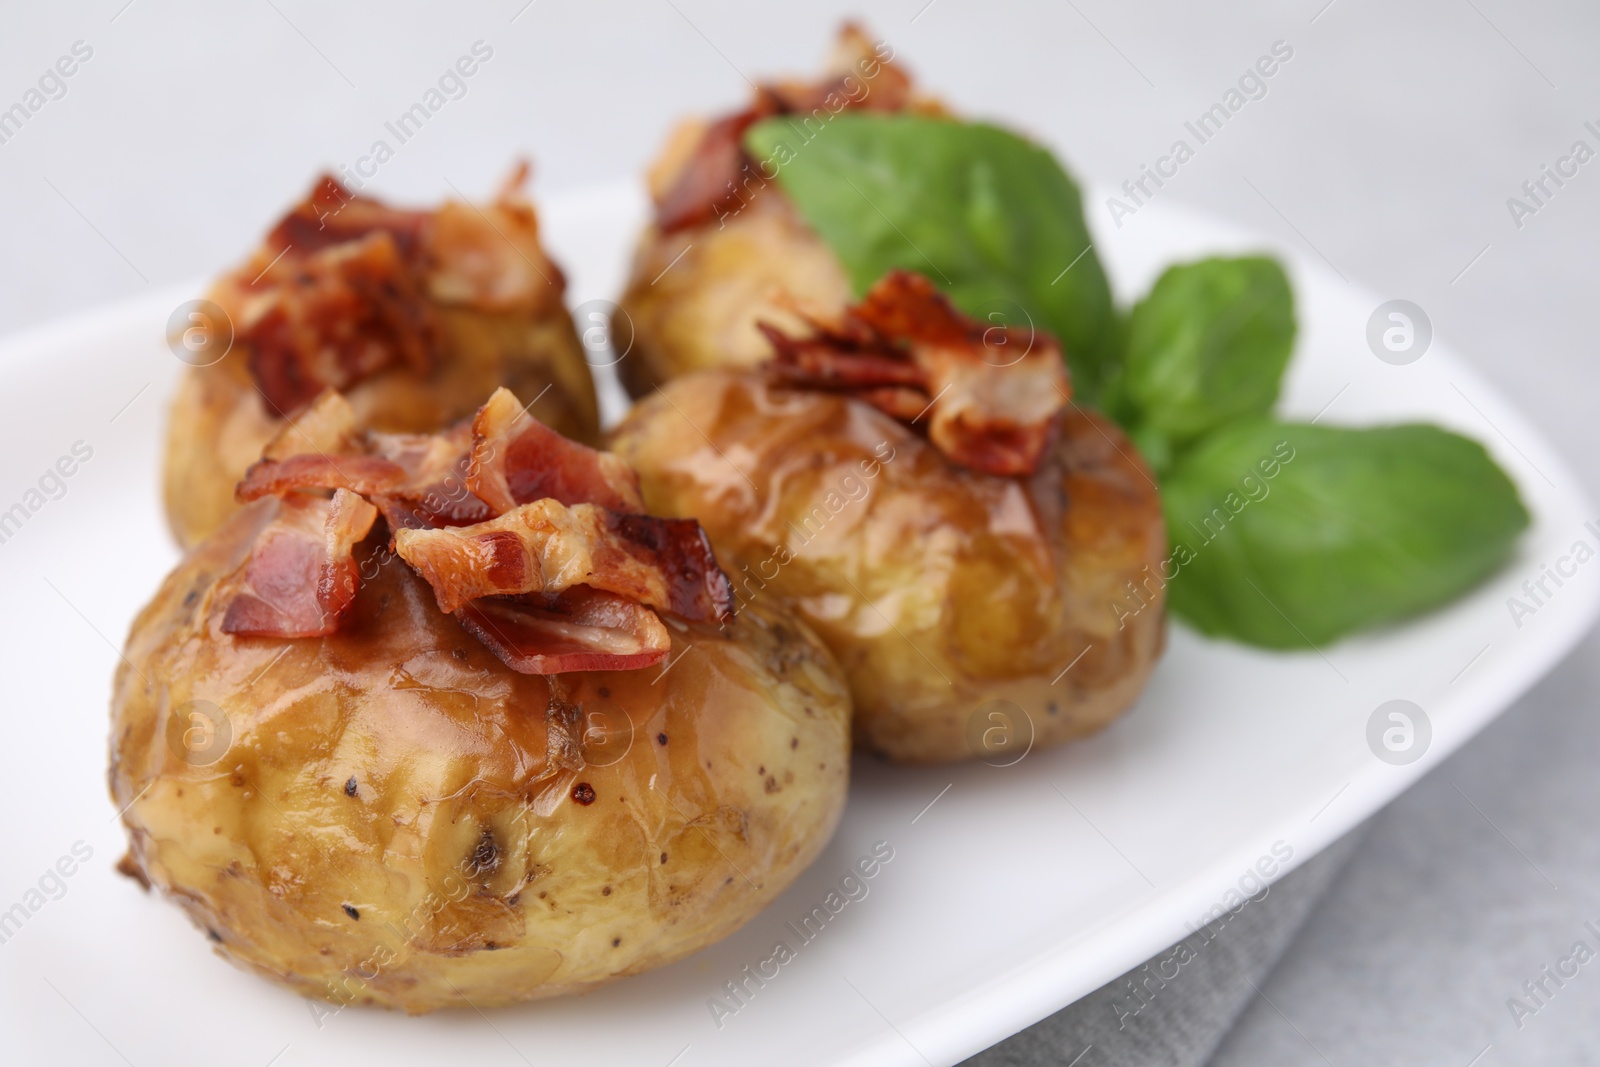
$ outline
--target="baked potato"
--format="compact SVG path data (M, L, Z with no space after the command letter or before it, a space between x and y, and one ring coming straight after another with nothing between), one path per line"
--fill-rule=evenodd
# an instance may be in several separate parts
M873 42L858 25L844 24L823 78L813 81L786 81L760 86L747 109L710 122L692 118L677 125L647 176L656 214L640 238L620 306L632 324L632 344L617 366L624 384L635 397L678 375L714 366L753 366L768 357L758 320L798 327L794 303L825 310L842 309L852 296L848 279L834 252L804 223L779 187L744 154L740 138L757 120L776 115L791 115L798 124L819 125L841 109L943 111L937 102L913 93L910 77L893 60L894 50L884 41Z
M827 843L844 807L849 757L849 694L836 663L813 633L770 602L688 618L674 611L727 588L696 528L560 498L637 493L616 461L540 437L525 415L500 420L488 455L444 465L491 498L482 468L495 464L514 497L551 493L518 508L611 518L617 540L595 548L586 573L558 536L544 541L542 593L482 598L476 625L439 607L449 576L410 565L428 545L499 544L460 508L440 510L385 479L386 463L423 470L382 437L370 449L272 461L251 471L258 494L185 557L133 624L113 690L110 787L132 842L123 868L179 903L226 957L312 997L420 1011L469 1004L480 1008L583 990L678 959L740 927L790 883ZM636 588L633 596L665 604L660 616L601 588L639 578L653 561L671 589ZM347 479L328 497L311 485L324 458ZM517 612L545 629L526 629L541 656L519 646ZM614 623L632 610L650 619L641 636ZM616 569L600 549L631 554L634 570ZM547 464L530 483L529 448ZM609 662L653 669L594 669Z
M481 207L451 200L433 211L399 210L351 192L327 176L280 222L245 263L222 277L172 341L188 363L171 406L165 447L164 494L168 520L179 543L189 548L218 527L234 509L233 488L269 441L300 416L325 387L343 391L364 425L391 432L430 432L470 414L497 385L533 403L536 416L570 437L593 442L599 429L594 385L563 299L565 279L541 248L535 211L521 193L526 166L515 173L493 202Z
M856 744L898 762L933 763L975 756L998 762L1099 729L1133 703L1164 645L1165 528L1155 484L1128 439L1107 419L1069 403L1059 349L1039 334L1024 357L1001 368L981 362L982 339L1020 351L1029 338L995 333L959 316L925 279L893 275L876 287L845 324L796 341L770 329L779 359L763 371L711 370L676 379L637 406L613 433L612 449L639 472L646 506L654 514L696 517L726 559L741 604L779 602L815 628L850 678ZM972 359L952 354L970 342Z

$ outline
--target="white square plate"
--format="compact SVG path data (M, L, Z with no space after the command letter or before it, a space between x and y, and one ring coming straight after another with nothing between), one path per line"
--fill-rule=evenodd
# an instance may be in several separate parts
M1535 520L1511 565L1465 599L1416 622L1305 654L1268 653L1202 639L1177 625L1154 681L1136 708L1100 736L1063 749L1033 752L1015 766L904 770L858 759L849 810L834 843L795 886L735 936L681 963L589 995L478 1015L468 1009L418 1018L359 1008L328 1016L294 995L222 962L176 908L147 896L111 869L125 845L105 788L108 682L129 621L176 558L158 507L158 449L165 404L180 366L164 344L167 315L200 287L168 291L25 334L0 345L0 512L11 506L80 440L93 456L0 547L0 644L6 665L9 742L0 748L0 791L8 825L0 881L0 937L0 1038L9 1062L292 1065L483 1063L698 1065L949 1065L1063 1006L1163 948L1256 885L1257 863L1281 876L1377 809L1503 710L1574 645L1600 608L1600 564L1586 564L1518 625L1506 601L1580 540L1600 547L1591 506L1537 431L1437 339L1417 363L1396 367L1377 360L1365 343L1366 320L1381 301L1294 252L1155 203L1097 244L1124 301L1144 290L1163 264L1216 251L1270 248L1292 265L1302 327L1282 409L1337 424L1430 419L1482 440L1518 483ZM570 272L570 303L615 296L645 204L629 185L549 199L542 214L553 253ZM1368 719L1380 704L1400 697L1423 708L1433 732L1422 758L1400 767L1377 759L1366 743ZM878 840L894 848L894 860L808 943L790 930ZM722 989L784 939L799 950L776 976L735 1004ZM75 847L93 854L66 879L40 878ZM622 398L609 382L605 406L614 418Z

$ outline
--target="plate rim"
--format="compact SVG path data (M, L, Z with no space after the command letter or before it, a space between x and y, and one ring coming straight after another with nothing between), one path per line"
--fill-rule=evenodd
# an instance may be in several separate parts
M843 1051L839 1064L916 1063L924 1054L951 1064L981 1051L1074 1002L1185 936L1183 916L1202 914L1218 899L1218 885L1228 885L1259 856L1259 848L1241 845L1190 869L1188 875L1071 939L1041 943L1040 951L982 982L902 1019L899 1025L922 1038L912 1047L893 1030ZM1422 759L1401 768L1372 761L1338 797L1344 801L1321 822L1305 820L1309 810L1289 809L1257 837L1293 839L1296 851L1275 876L1263 880L1270 885L1299 867L1403 793L1479 733L1572 652L1600 617L1600 583L1589 582L1552 624L1551 630L1475 679L1472 686L1446 696L1437 715L1432 745ZM158 286L148 292L103 303L76 314L55 317L0 336L0 376L23 372L29 353L75 348L100 335L127 335L164 320L167 309L205 289L204 279ZM1437 337L1429 357L1447 366L1452 376L1472 388L1497 430L1503 425L1538 460L1536 467L1574 510L1594 515L1594 503L1556 447L1445 337ZM1278 240L1225 219L1175 203L1150 204L1153 224L1166 217L1186 217L1254 241L1288 260L1296 277L1320 286L1333 284L1332 272ZM616 180L551 192L538 198L540 215L614 209L623 194L637 202L641 194L635 182ZM1525 475L1510 473L1526 498ZM1358 281L1350 285L1363 295L1375 295ZM1101 190L1090 184L1084 190L1086 201Z

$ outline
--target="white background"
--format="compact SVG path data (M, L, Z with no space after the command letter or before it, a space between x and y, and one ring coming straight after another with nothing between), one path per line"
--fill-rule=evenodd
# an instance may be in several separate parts
M536 160L536 195L639 172L676 115L741 102L748 78L814 68L839 17L859 12L929 86L962 111L1003 119L1056 146L1080 177L1116 184L1153 161L1277 39L1291 43L1295 58L1160 194L1302 244L1348 278L1424 307L1435 326L1539 422L1598 496L1594 315L1600 160L1590 164L1519 230L1505 202L1580 137L1600 149L1584 120L1600 120L1600 10L1576 3L1467 0L1120 4L1105 0L1039 5L952 0L775 6L681 0L610 4L547 0L468 4L315 5L304 0L242 0L226 7L153 0L8 8L0 17L0 109L13 103L79 39L95 54L0 152L0 331L10 332L234 262L322 167L354 162L455 60L481 39L495 52L467 87L383 168L371 188L402 201L487 193L518 153ZM1505 999L1571 947L1584 918L1600 918L1600 853L1592 818L1600 803L1593 638L1546 685L1384 815L1329 901L1264 991L1280 1011L1258 1002L1219 1054L1225 1064L1467 1062L1505 1019ZM1482 1063L1586 1063L1600 1007L1600 969L1590 968Z

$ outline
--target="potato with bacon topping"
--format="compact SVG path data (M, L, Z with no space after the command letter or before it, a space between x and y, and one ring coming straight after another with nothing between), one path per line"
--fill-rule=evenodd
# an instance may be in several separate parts
M111 788L132 842L123 869L174 898L229 958L316 998L424 1011L452 1005L487 1006L572 992L662 965L731 933L782 891L825 845L843 811L849 759L849 691L832 657L811 630L766 603L733 612L732 590L697 522L646 515L634 473L618 460L560 437L500 389L471 421L434 436L363 432L342 397L326 392L312 404L315 449L263 458L239 486L244 506L185 558L134 624L114 689Z
M522 164L492 203L481 207L451 200L434 211L402 210L351 192L327 176L279 222L247 261L218 280L207 298L222 312L221 322L207 322L172 405L166 446L165 495L168 518L180 543L191 547L234 511L233 486L272 438L303 419L323 389L342 390L364 426L391 432L431 433L471 413L489 391L503 385L528 402L541 420L573 438L594 440L598 426L594 386L563 300L564 278L542 249L535 212L520 191L528 170ZM287 446L304 450L308 429Z
M749 158L741 143L747 130L762 119L786 115L806 139L818 135L832 116L846 110L941 112L937 102L914 93L909 75L893 61L894 50L884 41L873 42L857 23L844 24L823 77L813 81L789 80L759 85L748 107L712 121L689 119L676 126L647 177L655 215L641 237L621 305L632 323L632 346L617 368L634 397L675 376L715 366L752 366L767 358L767 345L756 325L761 319L797 329L802 323L793 309L795 302L828 310L842 309L850 299L849 281L835 254L804 222L760 161Z
M1003 760L1098 729L1132 704L1162 648L1165 530L1156 486L1130 443L1111 422L1072 403L1060 350L1052 338L1018 329L991 329L964 317L923 277L896 271L838 320L809 322L801 333L766 325L771 362L760 371L715 370L676 379L637 407L614 433L613 449L639 471L646 505L653 513L697 518L736 570L730 572L740 604L783 603L814 627L835 654L851 680L857 743L901 762L938 762L974 756ZM1130 588L1146 607L1130 615Z

